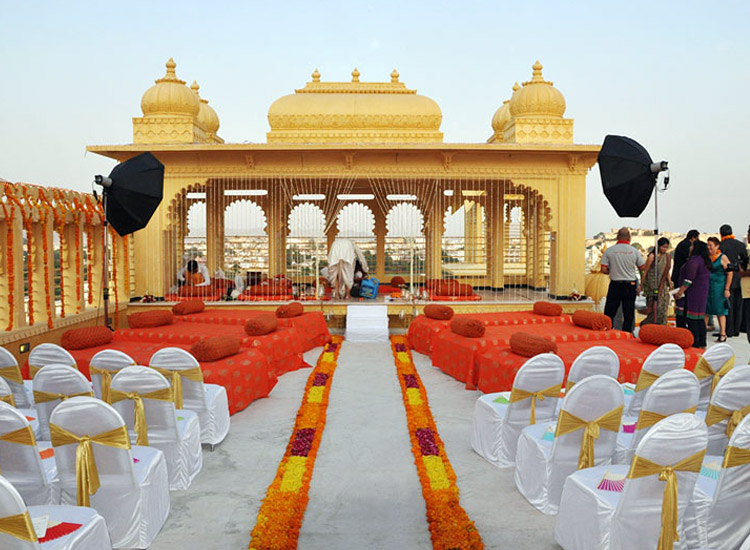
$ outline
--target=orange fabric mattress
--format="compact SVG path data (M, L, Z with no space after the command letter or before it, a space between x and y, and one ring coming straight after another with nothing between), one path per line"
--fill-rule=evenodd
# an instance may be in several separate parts
M221 301L222 294L209 294L197 296L180 296L176 294L167 294L164 298L166 302L171 302L190 301L198 299L208 302L212 302Z
M481 301L482 299L481 295L476 294L460 296L443 296L435 294L433 291L428 291L429 300L434 301Z

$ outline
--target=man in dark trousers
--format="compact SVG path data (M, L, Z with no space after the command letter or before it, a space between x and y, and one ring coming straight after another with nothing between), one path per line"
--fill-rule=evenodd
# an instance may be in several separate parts
M680 278L680 270L689 257L690 249L692 243L699 239L699 230L690 229L685 238L678 243L673 252L673 263L671 277L674 288L679 288L681 283ZM685 317L677 315L676 318L676 325L682 328L686 328L686 324Z
M617 236L617 244L605 250L601 260L601 269L603 274L609 274L610 280L604 313L614 321L618 308L622 303L623 319L623 325L622 330L630 332L634 331L635 307L635 300L638 289L638 282L637 271L642 271L645 261L640 252L630 245L631 235L629 229L625 227L619 230Z
M725 224L719 228L721 239L720 251L728 257L730 264L729 268L736 270L746 270L748 266L748 256L746 245L733 237L731 225ZM733 277L730 288L729 307L729 313L726 324L726 333L728 337L734 337L739 335L742 321L742 297L740 281L742 277Z

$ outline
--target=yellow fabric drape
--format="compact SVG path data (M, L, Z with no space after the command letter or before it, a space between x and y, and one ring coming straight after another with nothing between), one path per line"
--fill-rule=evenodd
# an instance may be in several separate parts
M4 441L16 444L31 446L37 445L33 431L30 426L24 426L22 428L0 435L0 441ZM1 469L0 474L2 474Z
M666 482L662 506L661 519L661 529L657 550L673 550L674 542L680 540L677 532L678 510L678 487L675 471L699 472L706 449L692 455L673 465L666 466L655 463L637 455L634 456L627 478L634 479L658 474L660 480Z
M0 377L1 377L19 384L23 384L23 380L19 366L7 366L5 367L0 367Z
M9 395L0 396L0 401L4 402L14 407L16 406L13 394L7 394Z
M624 407L622 405L609 411L593 421L586 421L574 415L563 409L560 414L557 425L555 437L569 433L583 428L584 432L581 443L578 465L578 469L588 468L594 466L594 441L599 438L601 428L618 433L620 428L621 418Z
M711 366L705 358L701 355L694 369L694 373L699 380L702 380L710 376L713 377L710 393L712 395L716 385L722 377L732 370L735 364L735 356L730 357L720 368L718 371L714 371Z
M558 397L562 388L562 384L558 384L556 385L537 392L531 392L513 387L511 393L509 402L512 403L526 399L531 397L530 424L534 425L536 420L535 415L535 404L537 399L542 401L547 397Z
M137 437L137 445L142 446L148 446L148 429L143 399L151 399L172 402L172 393L171 388L167 387L162 389L142 394L135 392L124 392L113 389L110 390L111 403L115 403L127 399L134 401L134 427Z
M575 382L569 379L566 382L565 389L565 393L566 395L575 384Z
M86 396L93 397L93 391L70 394L57 394L46 392L33 390L35 402L36 404L43 403L53 401L58 399L62 401L73 397L82 396Z
M659 378L659 375L649 372L650 371L641 370L640 374L635 387L634 391L638 392L648 388Z
M724 468L728 468L750 464L750 449L741 448L733 446L728 446L724 456L722 467Z
M710 404L705 419L707 426L711 426L727 419L726 433L729 438L743 418L750 413L750 405L746 406L741 409L733 411L724 408L714 404Z
M648 428L670 415L665 415L651 411L644 410L642 409L639 414L636 426L636 430ZM694 406L681 412L693 414L696 412L697 406Z
M114 370L100 369L89 365L90 376L98 375L101 376L101 382L102 400L108 403L111 403L110 398L110 391L112 376L121 370L121 369Z
M178 410L183 408L183 400L182 379L183 377L196 382L203 382L203 375L200 367L196 367L191 369L179 370L170 370L152 366L152 368L170 380L172 389L175 406Z
M29 542L36 542L38 541L28 510L24 513L0 518L0 533L4 533L21 540Z
M98 472L91 444L93 443L121 449L131 449L127 429L124 425L115 429L92 436L86 435L80 437L57 425L50 423L51 443L55 447L77 443L76 457L77 505L82 506L90 506L90 496L96 493L100 486Z

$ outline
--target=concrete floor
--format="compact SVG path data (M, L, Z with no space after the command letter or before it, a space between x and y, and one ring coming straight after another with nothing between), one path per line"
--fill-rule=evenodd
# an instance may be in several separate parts
M343 344L331 390L328 417L311 484L310 499L299 539L299 549L412 549L431 548L424 504L410 448L401 396L388 343ZM310 369L304 369L283 375L269 397L255 402L233 417L229 437L212 452L204 449L204 468L188 491L172 492L170 517L151 548L155 550L191 549L218 550L247 548L260 504L282 458ZM487 548L539 549L560 549L553 539L554 517L546 516L533 509L516 490L512 470L501 470L489 464L470 449L470 429L474 403L480 393L465 390L463 385L430 365L429 358L416 353L414 359L427 392L438 429L458 479L462 505L475 523ZM737 365L748 363L750 347L744 334L730 340L737 353ZM305 354L306 361L314 365L321 348Z

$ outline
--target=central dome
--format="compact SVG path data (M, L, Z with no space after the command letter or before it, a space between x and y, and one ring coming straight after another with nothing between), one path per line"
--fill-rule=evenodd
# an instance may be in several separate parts
M267 135L269 143L408 143L443 142L443 135L440 131L442 113L437 103L428 97L418 95L398 80L400 74L393 70L390 82L359 82L360 73L355 69L352 73L352 82L321 82L319 71L315 71L306 86L276 100L269 108L268 117L271 130Z

